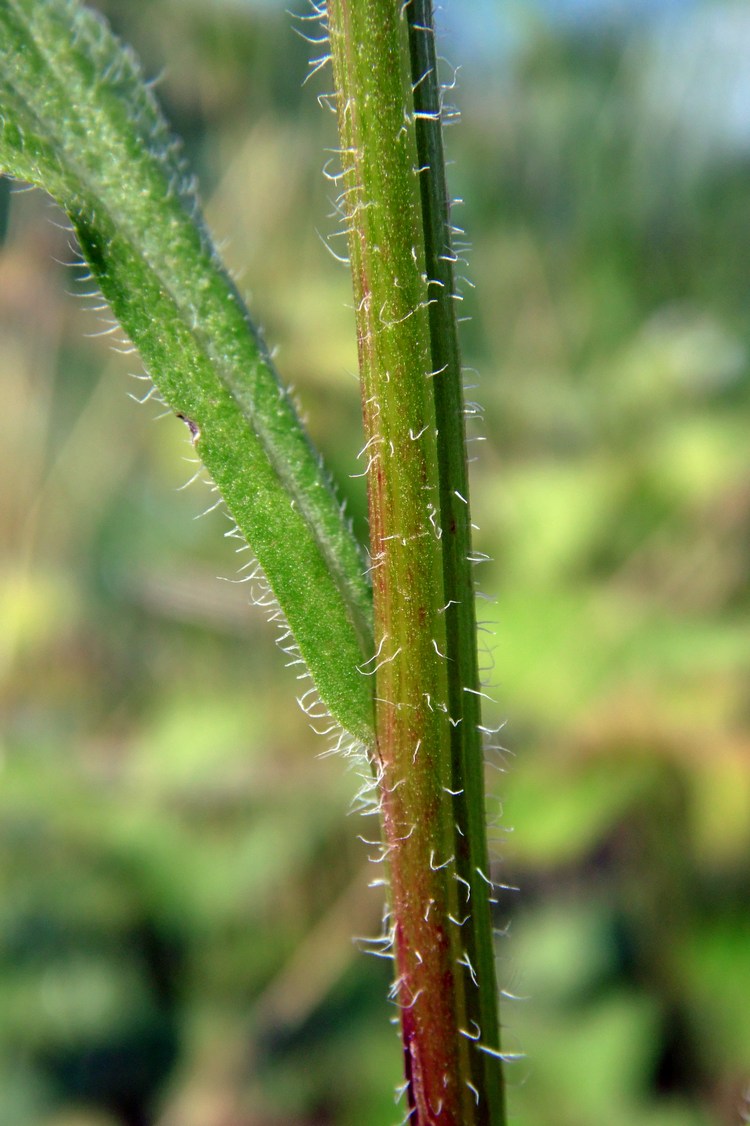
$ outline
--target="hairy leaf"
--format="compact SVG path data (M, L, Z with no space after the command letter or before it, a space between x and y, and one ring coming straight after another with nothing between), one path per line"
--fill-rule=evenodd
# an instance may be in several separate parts
M164 401L189 424L195 448L211 474L241 532L256 555L291 632L290 644L310 671L323 704L342 727L367 744L372 738L372 685L357 669L372 653L370 596L363 557L344 519L330 483L238 293L222 267L200 216L193 180L132 54L119 44L99 17L73 0L0 0L0 170L46 189L67 212L91 272L124 329L138 350Z

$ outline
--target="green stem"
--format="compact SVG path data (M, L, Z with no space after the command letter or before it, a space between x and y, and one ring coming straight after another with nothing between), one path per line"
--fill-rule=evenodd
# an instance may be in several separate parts
M481 692L478 665L472 541L462 370L455 309L457 300L451 232L450 201L446 180L441 114L441 93L436 52L432 0L411 0L407 9L426 264L430 298L429 310L432 370L439 372L433 382L438 444L441 541L447 609L445 615L447 651L450 662L449 709L454 721L451 730L455 822L460 828L456 863L462 879L470 886L471 918L464 931L467 952L475 969L480 988L468 991L469 1018L483 1033L471 1052L474 1083L486 1091L490 1103L486 1122L504 1121L504 1088L497 1058L481 1051L482 1047L500 1048L494 949L490 905L491 888L485 816Z
M386 852L391 878L390 906L410 1114L419 1126L504 1122L500 1073L478 721L476 660L460 371L449 276L448 303L432 304L444 259L450 257L444 179L437 205L423 184L436 160L433 134L414 129L414 121L428 120L413 98L410 56L420 68L420 29L403 18L409 7L394 0L328 0L328 16L342 158L341 207L347 222L355 301L367 452L375 629L376 762Z

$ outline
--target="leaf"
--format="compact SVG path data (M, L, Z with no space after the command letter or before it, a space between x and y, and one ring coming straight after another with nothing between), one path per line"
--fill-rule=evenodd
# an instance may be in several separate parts
M343 728L367 744L372 740L372 687L357 669L372 653L371 601L363 556L346 523L330 483L234 285L225 273L201 217L193 180L131 52L117 42L102 19L73 0L0 0L0 169L46 189L67 212L92 276L143 360L163 400L188 424L194 445L261 566L272 591L271 616L288 622L294 653L309 670L324 706Z

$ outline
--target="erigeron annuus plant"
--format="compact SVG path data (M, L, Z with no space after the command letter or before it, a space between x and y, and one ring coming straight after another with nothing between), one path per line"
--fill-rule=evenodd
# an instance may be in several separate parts
M325 44L318 62L332 62L340 143L339 208L347 231L356 309L370 514L370 542L365 551L356 541L261 338L216 254L200 216L193 181L131 54L118 44L98 17L72 0L0 0L0 168L12 176L45 187L67 212L91 277L140 355L162 399L188 425L194 446L253 552L274 597L274 616L284 619L284 643L308 671L340 746L363 751L370 773L369 790L379 809L388 892L388 921L383 945L392 953L404 1051L407 1113L419 1126L505 1122L490 907L491 893L484 816L480 700L461 372L454 308L455 282L441 132L441 102L430 0L331 0L310 12Z

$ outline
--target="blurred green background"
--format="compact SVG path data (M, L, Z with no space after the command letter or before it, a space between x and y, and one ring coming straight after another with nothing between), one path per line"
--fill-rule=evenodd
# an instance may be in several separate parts
M519 1126L718 1126L743 1121L750 1078L750 254L750 11L744 3L562 1L545 5L446 0L444 52L458 65L462 124L448 133L452 184L470 240L463 348L484 411L473 481L479 548L493 559L481 569L490 724L505 725L489 773L495 878L505 885L497 909L499 967L506 1049L526 1056L509 1067L511 1121ZM238 565L221 511L194 520L213 500L203 483L178 491L193 472L184 426L128 399L138 361L115 353L77 290L60 218L41 193L4 194L0 294L1 413L0 566L0 1124L29 1126L388 1126L404 1114L393 1102L401 1065L385 962L364 956L351 936L378 934L381 906L359 834L374 835L349 809L358 782L308 729L272 631L233 579ZM279 4L115 0L99 5L140 55L198 174L209 220L336 476L364 536L356 366L348 277L321 245L336 229L321 167L334 143L334 120L316 105L326 74L302 87L310 52Z

